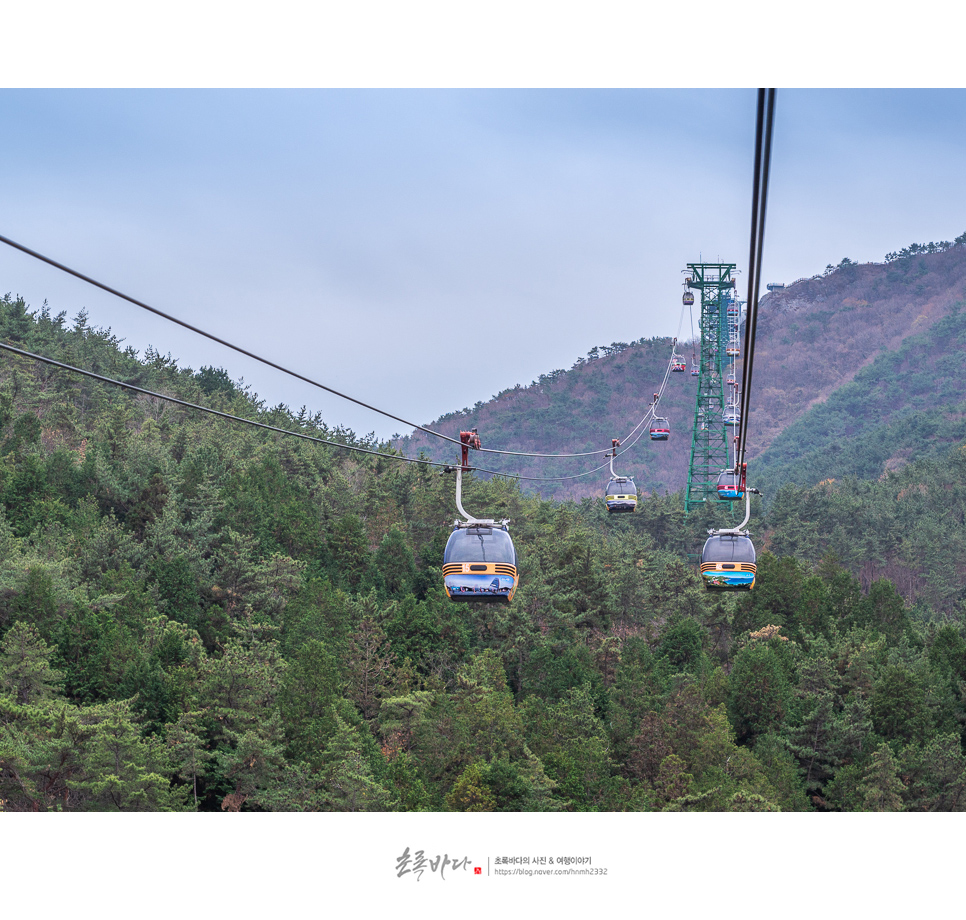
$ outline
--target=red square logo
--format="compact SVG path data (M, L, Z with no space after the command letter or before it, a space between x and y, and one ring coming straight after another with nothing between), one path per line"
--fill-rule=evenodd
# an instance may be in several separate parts
M474 874L479 875L481 875L481 871L482 873L481 867L474 867Z

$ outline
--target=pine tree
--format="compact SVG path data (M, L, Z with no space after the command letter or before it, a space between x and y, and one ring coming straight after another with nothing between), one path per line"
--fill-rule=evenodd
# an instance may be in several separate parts
M166 739L172 763L176 770L176 776L189 782L191 786L195 810L198 811L198 779L204 777L208 763L214 755L206 749L205 739L194 730L199 729L202 712L183 713L176 722L167 726Z
M478 761L467 766L462 772L445 798L449 810L463 812L491 812L496 810L497 802L487 782L489 771L485 763Z
M416 568L413 552L401 528L397 525L393 525L382 539L373 557L373 567L376 581L382 593L391 598L401 598L411 593L416 579Z
M729 697L728 708L731 721L740 740L752 740L759 735L780 728L787 716L791 697L791 690L783 665L776 652L770 642L754 641L740 650L735 657L732 671L729 677Z
M98 706L84 707L75 717L82 728L80 762L83 773L69 783L68 789L79 796L79 807L84 810L151 811L184 810L182 795L170 786L168 756L160 740L151 736L143 738L127 701L113 701Z
M346 665L349 698L354 701L365 719L370 720L377 715L382 698L386 696L394 680L394 657L385 633L371 616L365 616L350 636L348 642Z
M336 715L336 729L323 754L321 772L325 779L326 794L329 805L333 810L354 812L361 811L387 811L393 802L391 794L374 775L371 764L372 758L382 758L363 728L354 726L345 721L341 715Z
M0 644L0 690L9 694L16 703L22 706L30 705L55 697L63 681L63 673L53 668L50 662L52 651L33 626L18 621L7 632Z
M905 788L898 774L898 764L888 744L881 744L872 757L872 761L863 775L862 800L863 810L880 812L885 811L903 811L902 794Z

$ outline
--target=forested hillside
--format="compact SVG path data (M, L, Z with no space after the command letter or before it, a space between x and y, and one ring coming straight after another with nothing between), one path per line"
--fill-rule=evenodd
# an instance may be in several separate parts
M746 596L706 593L687 554L701 546L708 514L683 515L680 493L646 498L635 514L608 517L599 499L557 503L522 493L516 483L467 478L463 502L476 513L510 518L521 584L510 606L451 604L443 593L440 560L455 512L452 474L240 426L3 353L0 374L0 808L12 811L208 810L217 811L961 810L966 807L964 590L964 453L958 445L873 482L846 480L777 492L765 517L757 501L752 525L760 548L758 587ZM107 332L9 297L0 302L0 340L131 383L281 428L360 446L352 432L331 429L308 411L266 406L218 367L195 371L153 351L140 357ZM601 361L623 362L667 348L647 341Z
M498 394L489 402L441 417L427 427L458 438L459 431L478 426L484 447L545 453L575 453L610 449L612 438L627 438L646 414L655 393L660 389L672 350L671 339L652 338L594 348L568 371L554 370L525 387L519 385ZM660 413L669 419L672 433L669 443L650 441L646 430L617 472L634 476L639 488L647 493L666 490L671 482L686 481L691 428L695 409L696 380L688 374L672 374L660 404ZM603 457L545 460L484 454L478 465L531 477L570 476L607 462ZM525 490L560 499L599 494L610 473L602 472L585 478L561 482L524 482ZM436 458L454 460L454 449L418 431L408 438L394 439L393 443L406 453L421 451ZM682 343L679 350L691 353Z
M645 416L655 393L660 389L672 351L672 340L664 338L639 339L631 343L619 342L593 349L569 370L554 370L525 387L519 385L495 395L491 401L441 417L426 427L458 439L460 430L478 427L484 447L543 453L575 453L610 449L612 438L627 439ZM616 470L622 475L634 476L638 487L646 493L666 491L672 483L686 482L690 433L695 411L696 379L686 373L671 375L660 404L660 413L669 419L672 434L669 442L651 442L646 431ZM484 454L475 462L490 469L531 477L572 476L607 462L605 457L545 460ZM577 499L600 494L610 474L606 470L586 477L560 482L524 481L523 489L548 497ZM418 431L405 438L394 438L392 443L407 454L422 451L435 458L455 460L454 448ZM690 346L678 346L690 358Z
M787 482L810 484L829 478L837 479L850 475L873 480L904 465L909 459L935 456L966 439L966 315L962 300L944 317L920 333L908 336L896 350L882 352L855 374L854 378L781 432L755 464L755 483L768 492Z
M820 276L799 281L761 298L748 438L749 458L761 488L770 494L785 481L808 485L848 475L872 479L910 459L963 439L963 302L966 292L966 233L953 243L915 245L888 255L887 263L858 265L846 258ZM459 430L478 426L485 447L538 452L575 452L608 448L611 437L624 437L644 414L665 373L672 346L670 339L642 339L593 349L570 369L553 371L528 385L502 391L490 401L439 418L427 426L457 438ZM675 492L686 486L697 381L688 374L672 374L659 411L671 419L671 440L651 443L646 436L625 455L620 473L633 476L644 493ZM532 477L572 475L592 468L587 458L550 461L485 455L478 465ZM599 495L609 474L602 472L562 483L524 482L524 488L548 496L575 498ZM403 449L451 459L442 443L421 433L394 442ZM681 342L677 350L690 360L692 345Z

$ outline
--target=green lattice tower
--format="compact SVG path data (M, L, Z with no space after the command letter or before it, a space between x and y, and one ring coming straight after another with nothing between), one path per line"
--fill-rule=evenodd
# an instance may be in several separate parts
M728 338L727 306L735 286L735 264L713 263L688 263L690 290L700 293L700 321L701 337L699 375L685 505L685 513L698 505L712 501L717 502L717 481L720 471L729 467L729 431L724 422L725 395L724 388L724 370L728 360L726 354Z

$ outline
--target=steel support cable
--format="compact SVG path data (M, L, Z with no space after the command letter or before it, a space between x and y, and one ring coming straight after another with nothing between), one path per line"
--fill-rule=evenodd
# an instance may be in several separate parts
M770 174L770 162L774 120L775 88L767 92L767 108L762 171L758 243L754 284L754 309L752 319L751 346L749 354L747 384L743 391L744 417L750 416L750 400L751 396L760 291L762 272L763 249L768 190ZM747 425L743 430L744 435L741 443L743 456L747 432Z
M647 413L641 420L624 438L619 440L622 445L635 435L638 435L631 444L635 443L636 441L643 432L643 426L655 416L655 406L652 404L649 408ZM626 451L630 445L618 453L618 456Z
M258 355L122 292L0 234L0 242L130 303L256 361L334 395L425 433L457 445L462 444L459 440L410 421L364 402ZM610 451L604 450L565 454L548 454L505 451L489 448L481 448L484 452L510 454L521 456L552 458L571 458L604 454Z
M752 348L750 334L752 322L751 317L755 305L751 298L753 289L757 248L758 224L764 121L764 90L759 88L757 101L755 148L749 260L748 285L748 298L745 329L745 346L742 358L742 391L739 403L739 413L744 400L744 393L747 389L747 378L749 358ZM735 453L736 472L739 468L740 449L744 419L742 417L738 430L738 446Z
M602 449L586 452L579 453L557 454L535 453L488 448L481 447L476 449L482 452L504 455L520 456L538 458L571 458L587 456L592 456L609 453L609 449Z
M622 450L618 452L615 456L620 456L630 450L640 439L643 435L646 429L643 427L643 422L637 427L641 429L626 445ZM653 418L654 415L653 406L648 416L644 417L646 422L648 418ZM634 435L634 431L630 434ZM631 435L628 436L630 439Z
M739 438L736 450L736 471L740 469L746 455L748 423L750 412L750 399L753 370L765 221L774 117L775 89L759 89L756 128L755 173L753 192L749 264L748 309L746 314L745 351L743 362L739 431Z
M612 448L602 449L587 452L556 454L525 452L481 447L476 449L481 452L501 455L537 458L558 458L562 459L601 455L602 454L609 455ZM653 404L645 416L631 431L626 437L631 437L653 414L654 409ZM663 394L663 384L660 392ZM668 377L666 371L665 382Z
M41 355L17 348L6 343L0 342L0 349L34 360L135 392L225 419L327 445L389 459L440 466L448 465L439 462L383 453L312 436L303 433L280 428L204 406L118 380Z
M544 458L567 458L589 456L603 454L610 454L612 448L583 453L569 454L546 454L519 452L484 448L480 448L481 452L529 457ZM633 435L653 414L653 406L651 406L643 419L637 423L625 439L621 439L622 442Z
M394 415L341 392L229 342L217 336L94 279L8 238L0 235L0 242L5 244L130 303L256 361L325 391L408 426L459 445L460 441Z
M739 448L742 463L745 457L750 408L756 339L759 301L768 188L769 183L771 147L773 131L775 96L775 89L767 90L763 159L761 173L761 187L759 207L758 233L754 280L753 303L750 333L746 325L746 342L750 343L748 350L747 375L743 380L740 437Z
M227 420L332 447L370 455L385 459L445 468L454 465L428 459L412 458L399 454L389 454L312 436L238 416L124 382L4 343L0 341L0 349L105 383ZM475 471L501 476L508 479L519 479L535 481L558 481L578 478L598 472L609 464L573 476L557 477L529 477L476 467Z
M647 413L625 438L621 439L622 444L629 439L634 437L625 447L614 455L615 459L630 450L637 442L643 434L643 425L655 416L656 406L663 394L667 384L671 370L672 358L668 363L663 382L657 395L658 399L653 402L650 406ZM637 436L633 437L636 432Z
M640 440L644 433L644 424L650 419L654 417L657 404L663 394L663 390L667 383L670 371L670 364L657 399L650 406L648 413L626 438L631 438L637 432L636 436L619 451L614 455L614 459L621 456L632 448Z
M591 470L586 471L579 474L557 477L530 477L477 468L472 468L482 472L486 472L512 479L531 481L567 481L584 477L598 472L609 467L609 459L608 462Z
M647 421L655 416L656 406L663 394L668 382L673 360L673 356L668 363L663 380L656 399L650 406L647 413L625 438L621 439L622 443L633 436ZM639 435L630 445L616 455L619 456L632 446L639 439Z
M648 420L654 417L656 407L663 393L668 381L672 361L669 361L665 376L658 394L658 398L650 406L648 412L644 417L620 443L623 443L636 434L636 436L619 451L614 454L614 459L621 456L630 450L640 439L643 436L644 430L643 426ZM597 469L601 469L610 464L605 464Z
M682 303L682 310L680 315L679 324L675 341L675 345L680 340L681 330L683 326L683 322L685 313L687 306Z
M621 456L632 448L643 435L645 429L641 426L655 415L654 414L656 403L653 403L645 416L631 432L626 438L630 438L635 432L639 433L621 450L615 454L614 459ZM609 466L609 462L593 470L573 476L567 477L558 477L558 479L574 479L597 472ZM515 478L523 478L532 479L531 477L512 477ZM667 372L664 380L667 381Z

